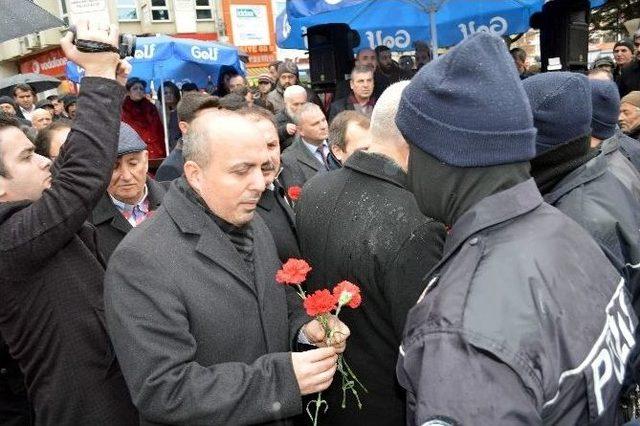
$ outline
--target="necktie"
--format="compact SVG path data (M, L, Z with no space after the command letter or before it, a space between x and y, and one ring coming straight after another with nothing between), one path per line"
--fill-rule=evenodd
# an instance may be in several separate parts
M317 151L322 157L322 161L324 166L326 170L329 170L329 168L327 160L327 156L324 149L324 144L320 144L322 145L318 146Z

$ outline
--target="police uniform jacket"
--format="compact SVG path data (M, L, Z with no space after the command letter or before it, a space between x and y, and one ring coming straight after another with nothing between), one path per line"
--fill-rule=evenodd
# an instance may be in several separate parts
M480 200L454 223L444 248L444 256L428 278L428 285L418 303L409 313L397 368L398 379L408 392L408 425L495 424L539 425L544 424L619 424L618 398L635 341L633 333L637 323L624 282L589 235L579 225L544 202L532 179Z

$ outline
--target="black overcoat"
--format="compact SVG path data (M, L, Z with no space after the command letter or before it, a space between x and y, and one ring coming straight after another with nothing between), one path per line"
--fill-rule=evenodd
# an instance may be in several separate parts
M353 400L349 401L345 410L340 408L342 394L339 380L335 380L329 389L323 393L329 403L329 411L320 418L323 425L403 425L405 417L404 395L395 378L394 370L406 314L415 303L424 287L422 276L439 261L444 239L444 226L421 213L413 195L405 189L406 175L391 159L380 155L356 151L345 163L344 168L312 178L305 186L297 206L297 226L303 258L307 259L313 268L307 286L310 291L332 287L341 280L349 280L361 286L363 302L357 310L344 309L340 315L351 331L345 355L349 363L369 392L359 392L364 406L360 411Z

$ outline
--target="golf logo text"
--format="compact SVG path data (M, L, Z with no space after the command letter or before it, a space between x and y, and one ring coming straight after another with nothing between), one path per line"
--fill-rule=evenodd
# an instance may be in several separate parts
M391 49L397 48L398 49L406 49L411 43L411 38L409 32L403 29L401 29L396 31L395 36L391 35L383 36L383 32L381 30L375 31L367 31L365 34L368 40L371 49L375 49L376 46L383 45Z
M153 42L152 44L145 45L140 49L136 49L135 53L134 55L135 59L150 59L154 57L156 46Z
M489 21L489 26L483 25L476 27L476 21L471 21L466 24L463 23L458 25L458 27L462 33L464 39L478 32L486 32L494 35L501 36L505 34L508 29L508 25L507 20L499 16L495 16Z
M195 59L216 61L218 58L218 49L214 47L210 47L203 49L197 46L191 46L191 54Z

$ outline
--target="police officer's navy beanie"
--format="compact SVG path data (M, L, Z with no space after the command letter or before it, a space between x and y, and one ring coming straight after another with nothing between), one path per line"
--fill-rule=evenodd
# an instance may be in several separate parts
M514 62L502 38L484 33L477 33L455 47L444 56L423 66L403 91L395 121L400 131L408 141L432 156L450 165L460 167L478 167L526 161L535 156L535 131L531 110Z
M591 88L592 110L591 132L593 136L601 140L611 138L615 133L618 121L620 108L620 99L619 92L615 83L610 80L589 80Z
M585 75L568 72L549 72L535 75L524 80L523 85L528 96L533 113L534 123L538 131L536 139L536 150L538 155L550 149L589 134L591 130L592 107L591 102L591 91L588 79Z

